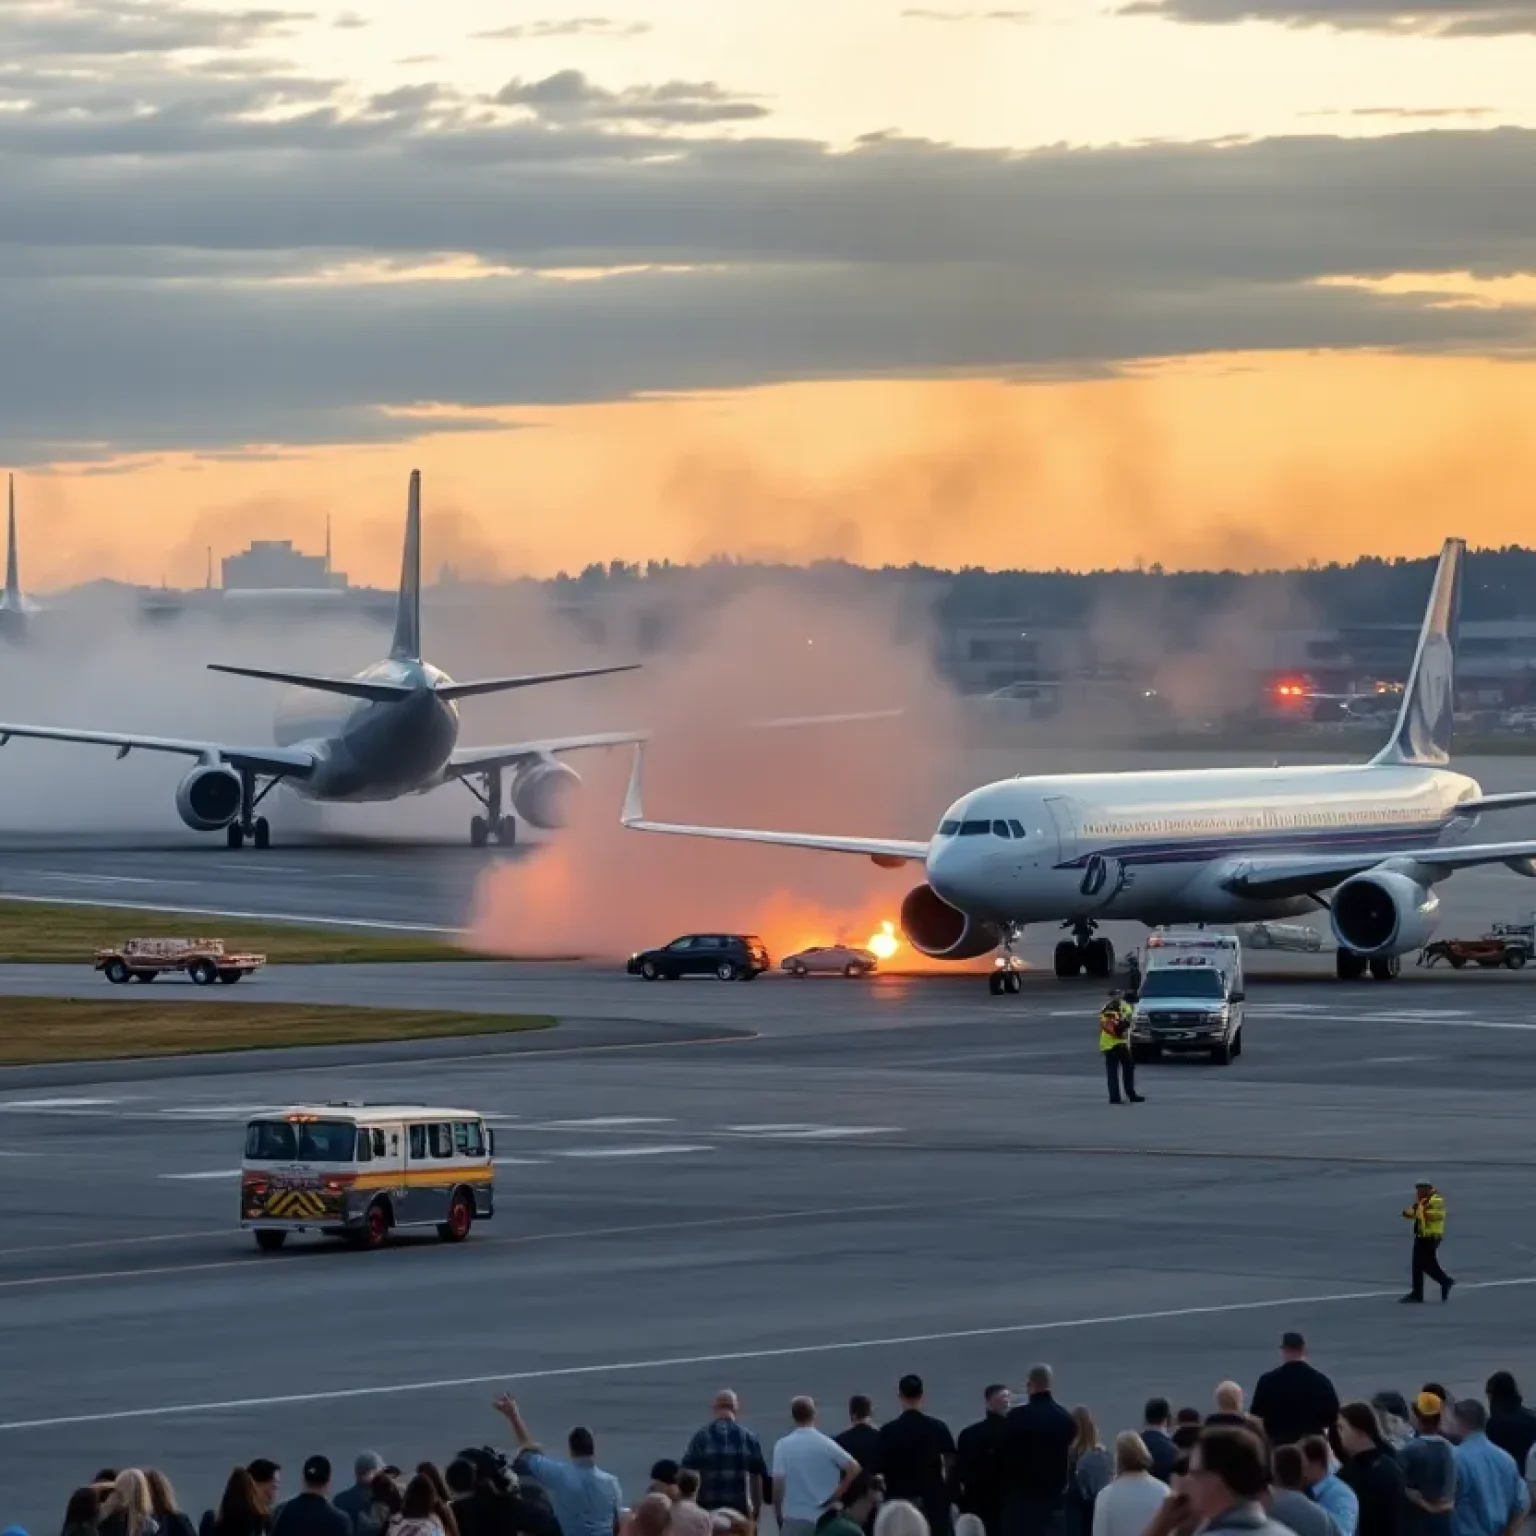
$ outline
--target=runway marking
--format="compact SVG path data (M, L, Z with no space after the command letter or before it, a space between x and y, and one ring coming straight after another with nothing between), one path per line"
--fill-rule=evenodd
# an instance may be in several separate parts
M492 1159L496 1167L508 1166L541 1166L546 1164L548 1160L541 1158L506 1157L497 1156Z
M626 1127L673 1124L675 1119L670 1117L606 1116L554 1120L531 1123L527 1129L558 1129Z
M162 1174L158 1178L165 1180L190 1181L239 1178L242 1172L241 1168Z
M1439 1059L1433 1056L1417 1055L1406 1055L1404 1056L1389 1056L1364 1059L1366 1064L1395 1064L1416 1063Z
M173 1404L0 1422L0 1433L267 1408L464 1389L502 1383L509 1384L722 1365L987 1338L997 1338L1130 1324L1395 1298L1400 1288L1380 1289L1335 1292L980 1327L679 1356L668 1356L456 1377L190 1403ZM1458 1291L1481 1291L1536 1286L1536 1275L1502 1280L1460 1283Z
M342 918L312 914L215 908L206 906L170 905L159 902L114 901L112 905L117 909L149 911L192 916L212 916L251 921L289 923L304 926L318 926L457 936L463 932L460 928L362 918ZM102 902L86 898L24 895L6 892L0 894L0 901L49 905L100 906Z
M253 1115L276 1113L288 1106L267 1105L198 1105L161 1108L155 1112L160 1116L176 1119L215 1118L242 1118Z
M786 1123L782 1124L760 1124L730 1125L723 1127L724 1131L740 1138L763 1140L814 1140L867 1135L899 1133L903 1128L884 1126L831 1126L808 1123Z
M555 1157L586 1159L632 1157L695 1153L709 1151L709 1147L702 1145L650 1145L592 1148L576 1148L555 1150L550 1154Z
M0 1109L13 1110L45 1110L68 1109L114 1105L122 1101L109 1098L65 1097L52 1098L0 1101Z

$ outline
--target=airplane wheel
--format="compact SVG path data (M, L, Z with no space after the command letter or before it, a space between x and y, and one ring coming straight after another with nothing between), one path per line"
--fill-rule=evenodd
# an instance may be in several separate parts
M1400 959L1396 956L1372 958L1369 963L1370 974L1373 979L1384 981L1396 979L1400 972Z
M227 847L234 850L242 849L244 842L244 832L238 823L231 823L226 830Z
M504 846L514 846L517 840L517 833L515 817L505 816L498 819L495 825L495 837L497 842Z
M260 817L255 820L253 830L253 844L256 849L266 849L270 847L270 825L266 817Z
M1074 941L1062 941L1056 945L1054 953L1054 968L1056 977L1064 979L1075 978L1081 973L1083 961L1083 953Z
M470 838L471 846L475 848L483 848L487 844L489 828L486 819L476 814L470 821Z
M1368 965L1367 957L1341 947L1336 953L1336 974L1338 979L1347 981L1361 979L1366 973Z
M1017 994L1022 993L1022 978L1017 972L1008 972L1005 978L1006 989L1008 993Z
M1001 971L994 971L989 978L989 991L992 996L1003 996L1006 978Z
M1115 963L1115 952L1113 944L1108 938L1099 937L1090 940L1083 948L1083 968L1089 976L1097 978L1108 978L1113 974Z

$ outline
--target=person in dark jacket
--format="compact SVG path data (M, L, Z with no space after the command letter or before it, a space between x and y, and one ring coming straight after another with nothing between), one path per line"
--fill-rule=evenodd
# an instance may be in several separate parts
M460 1536L561 1536L559 1524L549 1509L541 1508L522 1497L522 1486L514 1474L485 1470L462 1456L449 1463L444 1474Z
M873 1403L867 1395L855 1394L848 1400L849 1425L834 1437L835 1441L857 1461L861 1469L860 1475L849 1489L844 1501L845 1507L861 1502L870 1491L871 1480L878 1472L880 1433L873 1416Z
M1404 1474L1384 1439L1375 1411L1368 1403L1354 1402L1341 1406L1337 1429L1345 1459L1338 1476L1356 1494L1360 1508L1356 1536L1403 1536L1407 1504Z
M1167 1399L1155 1396L1146 1403L1143 1417L1144 1421L1140 1436L1152 1460L1151 1475L1167 1484L1179 1455L1172 1438L1172 1409Z
M324 1455L313 1455L303 1463L301 1492L285 1503L273 1523L271 1536L354 1536L354 1523L352 1519L330 1503L331 1464Z
M1489 1411L1486 1435L1492 1443L1512 1456L1520 1469L1525 1469L1530 1451L1536 1444L1536 1414L1525 1407L1514 1377L1507 1371L1497 1371L1488 1379L1485 1389Z
M923 1512L933 1536L949 1536L951 1525L949 1482L956 1446L947 1424L923 1411L924 1387L920 1377L910 1374L902 1377L897 1386L902 1412L879 1428L877 1462L888 1499L910 1502Z
M1051 1369L1039 1364L1030 1370L1026 1384L1027 1402L1013 1408L1005 1419L1002 1441L1002 1468L1005 1491L1003 1522L1004 1536L1060 1536L1071 1451L1078 1430L1069 1411L1053 1398Z
M1006 1418L1012 1404L1007 1386L995 1384L987 1387L984 1395L985 1411L983 1418L963 1429L958 1437L951 1489L955 1505L962 1513L976 1514L986 1528L987 1536L1001 1536L1004 1497L1003 1446Z
M1326 1434L1338 1419L1339 1400L1331 1380L1306 1359L1306 1341L1299 1332L1286 1332L1281 1339L1282 1364L1260 1376L1251 1401L1251 1412L1262 1421L1271 1445L1294 1444L1311 1434Z

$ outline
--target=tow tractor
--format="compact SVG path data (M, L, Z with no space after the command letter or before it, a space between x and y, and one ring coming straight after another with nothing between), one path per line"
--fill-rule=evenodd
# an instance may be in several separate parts
M1483 968L1521 969L1531 957L1531 944L1527 938L1493 932L1479 939L1451 939L1434 941L1421 950L1416 963L1429 969L1442 961L1459 970L1470 964Z
M223 940L214 938L130 938L121 945L96 951L94 968L115 984L131 982L150 983L165 971L184 971L194 983L205 986L216 983L233 984L266 964L265 954L227 951Z

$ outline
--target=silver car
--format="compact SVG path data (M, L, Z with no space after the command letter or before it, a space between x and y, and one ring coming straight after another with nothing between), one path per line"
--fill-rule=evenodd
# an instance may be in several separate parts
M782 959L782 968L792 976L804 977L813 973L841 974L851 978L873 973L878 969L878 957L868 949L838 944L824 947L812 947Z

